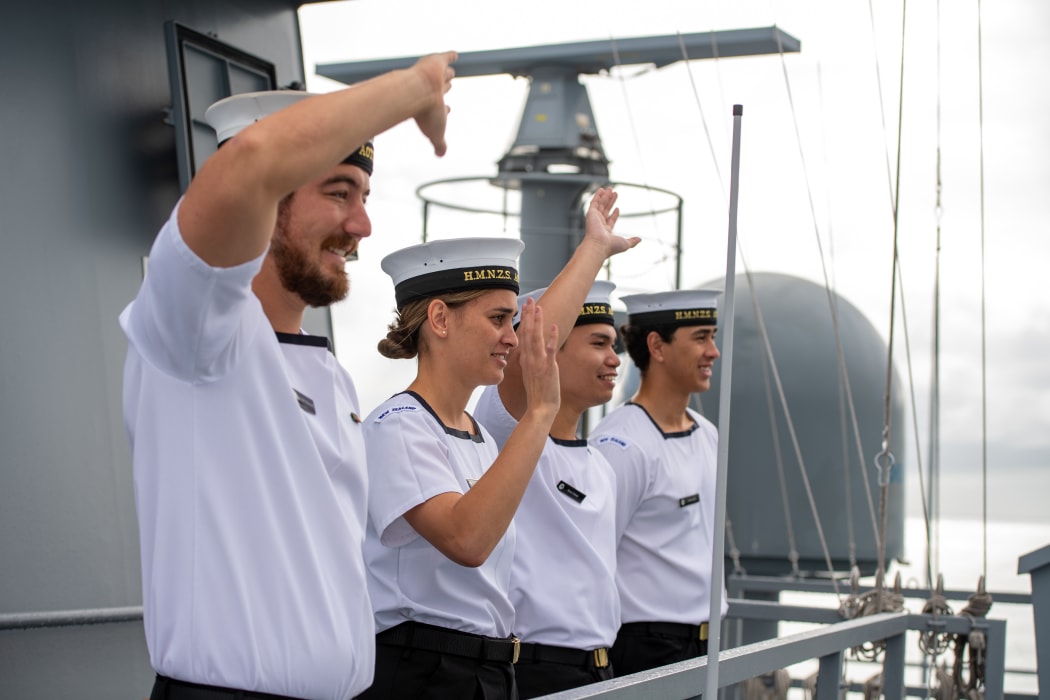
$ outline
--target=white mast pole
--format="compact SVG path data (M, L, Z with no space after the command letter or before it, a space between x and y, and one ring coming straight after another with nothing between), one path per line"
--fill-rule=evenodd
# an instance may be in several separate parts
M715 528L712 551L711 588L709 617L708 668L706 688L703 697L707 700L716 700L718 690L718 659L720 644L721 618L724 572L724 549L728 451L734 324L736 250L737 246L737 209L739 182L740 136L742 105L733 105L734 127L733 131L728 234L724 300L719 315L719 328L722 341L722 358L720 378L717 471L714 522Z

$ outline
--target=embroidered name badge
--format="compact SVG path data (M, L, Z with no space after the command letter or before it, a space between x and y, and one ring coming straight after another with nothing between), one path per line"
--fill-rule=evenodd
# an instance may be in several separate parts
M420 407L412 405L403 405L389 408L383 412L374 419L374 423L379 423L387 417L391 415L406 411L418 411Z
M698 503L700 499L698 494L694 494L689 496L678 499L679 507L685 507L694 504Z
M625 440L616 436L608 435L597 438L596 442L600 445L611 444L615 445L624 450L629 446L629 443Z
M557 490L580 504L586 498L586 494L580 491L571 485L564 481L559 481L557 485Z
M316 415L316 408L313 400L304 394L293 388L293 392L295 393L298 403L302 410L312 415Z

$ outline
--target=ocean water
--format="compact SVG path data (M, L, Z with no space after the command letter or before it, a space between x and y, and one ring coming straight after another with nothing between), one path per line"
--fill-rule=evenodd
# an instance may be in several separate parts
M941 519L939 524L940 568L945 588L951 590L975 591L984 567L984 542L987 538L987 564L986 591L994 592L1031 593L1030 576L1017 574L1018 557L1050 544L1050 522L989 522L986 530L979 519ZM1035 694L1037 690L1034 622L1030 606L993 602L988 618L1005 620L1007 624L1006 675L1004 682L1006 692ZM894 563L890 569L890 584L899 570L904 587L925 588L926 535L923 518L907 519L905 533L908 564ZM921 669L912 665L921 663L917 631L908 634L906 682L910 685L923 685ZM781 596L783 602L803 605L838 606L835 597L822 594L786 593ZM849 659L845 669L850 681L863 682L879 671L879 666ZM793 678L805 678L817 670L817 661L794 665L790 670ZM782 637L814 626L798 623L781 623ZM905 607L912 612L921 612L924 599L905 599ZM965 605L965 601L948 601L956 612ZM949 650L946 657L950 668L953 656ZM793 691L795 697L803 697L802 691Z

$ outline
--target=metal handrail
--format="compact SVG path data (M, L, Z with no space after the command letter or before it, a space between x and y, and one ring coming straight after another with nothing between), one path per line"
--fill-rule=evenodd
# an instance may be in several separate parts
M883 613L841 622L836 611L831 609L737 599L730 602L729 618L738 619L775 619L826 624L820 628L722 651L718 658L719 669L718 686L722 688L765 673L811 659L820 659L819 683L838 688L844 651L874 640L887 640L885 698L893 700L915 693L912 688L905 686L903 676L906 632L935 630L953 634L965 634L977 627L985 632L988 640L985 697L989 700L1006 697L1002 685L1005 662L1005 620L904 613ZM684 700L700 697L708 679L708 657L701 657L652 670L547 696L548 700L638 700L655 697ZM142 621L142 606L5 614L0 614L0 631L77 626ZM1013 693L1010 698L1036 697Z
M761 674L814 658L821 658L864 643L873 639L883 639L902 636L908 629L909 615L905 613L882 613L868 617L842 622L823 628L725 650L719 654L719 688L731 685ZM700 697L706 684L708 657L700 657L651 670L546 696L550 700L579 700L600 698L604 700L640 700L644 698L689 699Z
M36 612L8 614L0 614L0 631L102 624L141 621L143 617L143 606Z
M845 650L876 640L887 640L884 673L884 696L889 700L901 699L908 690L904 683L905 634L909 631L924 631L934 626L940 631L962 635L977 627L985 631L988 640L985 696L986 700L998 700L1004 697L1002 682L1005 657L1005 620L975 620L958 616L938 616L900 612L879 614L826 625L818 629L729 649L720 653L718 687L723 688L759 675L811 659L819 659L818 694L823 687L837 692L827 694L837 696ZM657 697L669 700L692 700L701 696L707 681L707 656L547 696L545 700L641 700ZM828 622L836 611L798 606L785 606L753 601L733 600L730 607L730 616L738 618L765 618L776 606L789 613L788 618L801 621Z

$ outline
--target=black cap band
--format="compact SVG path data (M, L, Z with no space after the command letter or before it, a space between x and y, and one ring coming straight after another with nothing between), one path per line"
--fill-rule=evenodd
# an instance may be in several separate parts
M399 310L413 300L430 297L440 294L474 289L495 288L509 289L518 295L519 289L519 274L516 268L492 265L480 267L449 269L426 274L411 278L395 286L395 299Z
M350 165L355 165L359 167L371 176L373 172L374 158L374 147L372 142L368 141L361 146L341 162Z
M637 327L666 326L717 326L717 308L696 308L694 309L685 309L663 310L632 314L628 316L628 324Z
M615 326L615 322L611 304L601 303L585 303L582 308L576 320L574 326L601 323Z

